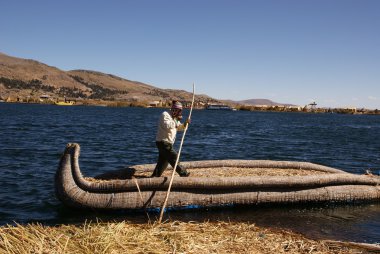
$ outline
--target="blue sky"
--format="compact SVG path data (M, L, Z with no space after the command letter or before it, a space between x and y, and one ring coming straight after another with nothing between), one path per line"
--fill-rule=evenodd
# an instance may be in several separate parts
M79 0L75 1L1 0L0 5L0 52L17 57L34 59L63 70L86 69L109 73L163 88L181 89L191 91L194 81L197 94L206 94L215 98L239 100L255 98L271 99L277 102L305 105L315 100L321 107L353 107L380 108L380 0L297 0L227 1L221 0L165 1L155 0L117 1Z

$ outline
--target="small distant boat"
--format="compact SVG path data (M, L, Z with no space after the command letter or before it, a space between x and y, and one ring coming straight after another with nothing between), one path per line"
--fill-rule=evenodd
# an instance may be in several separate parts
M54 103L56 104L54 105L66 106L70 106L75 104L75 102L73 101L59 101Z
M221 104L210 104L206 106L206 109L209 110L232 110L230 111L234 110L233 108L227 105Z
M307 162L272 161L264 160L216 160L214 161L199 161L183 162L182 165L191 172L190 177L176 177L173 182L171 193L167 207L197 207L243 205L276 204L310 204L327 202L336 203L352 203L358 201L365 201L380 202L380 177L373 175L356 175L333 168ZM160 208L164 201L170 180L170 176L150 177L154 169L155 164L138 165L99 176L95 178L83 177L79 165L80 145L75 143L67 145L61 160L55 176L55 189L56 195L65 205L76 208L99 209L127 209ZM236 172L232 175L228 176L231 172Z

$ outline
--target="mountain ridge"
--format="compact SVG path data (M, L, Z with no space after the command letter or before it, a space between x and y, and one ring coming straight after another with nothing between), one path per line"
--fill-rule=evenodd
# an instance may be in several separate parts
M89 70L73 70L65 71L53 66L48 65L35 60L12 57L0 52L0 98L19 97L38 97L44 94L56 98L70 97L77 100L84 99L110 100L113 101L142 101L146 102L153 101L163 101L176 100L189 101L192 97L192 93L181 90L159 88L142 82L129 80L112 74L108 74L97 71ZM201 102L217 102L219 101L206 95L196 95L196 99Z
M165 101L174 100L191 101L192 93L183 90L159 88L152 85L137 81L133 81L113 74L103 73L99 71L80 69L65 71L33 59L26 59L10 56L0 52L0 99L5 99L10 97L21 98L39 97L43 95L47 95L57 99L67 97L77 100L86 99L120 101ZM275 102L265 99L252 99L240 101L224 100L219 100L203 94L196 94L196 101L206 103L218 103L258 105L289 105Z
M245 100L235 101L240 104L252 106L288 106L295 106L295 105L287 103L281 103L275 102L271 100L267 99L248 99L246 100Z

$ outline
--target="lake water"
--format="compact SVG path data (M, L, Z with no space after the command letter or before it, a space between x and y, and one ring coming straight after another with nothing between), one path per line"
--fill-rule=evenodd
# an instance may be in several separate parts
M65 207L55 198L53 180L60 157L67 143L76 142L81 145L80 165L84 176L94 176L110 170L123 168L130 165L156 162L157 153L154 140L158 118L163 109L119 108L75 106L69 107L48 105L16 104L0 103L0 225L18 223L40 222L44 224L77 223L98 218L104 221L125 219L139 221L146 220L146 214L114 213L105 213L74 211ZM380 166L380 116L354 115L220 111L194 110L192 122L186 136L180 160L243 159L258 159L307 161L337 168L353 173L362 174L368 168L379 174ZM224 220L253 222L258 225L291 229L310 237L376 243L380 242L380 204L365 204L313 207L239 207L224 209L212 209L175 211L168 214L172 219L201 221L206 220ZM178 135L176 144L177 148L180 140Z

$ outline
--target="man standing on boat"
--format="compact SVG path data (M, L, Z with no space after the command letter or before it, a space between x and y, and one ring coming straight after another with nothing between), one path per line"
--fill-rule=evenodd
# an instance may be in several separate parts
M156 136L156 145L158 149L159 153L157 164L151 177L160 177L169 164L174 168L177 159L178 153L173 149L173 145L176 137L177 131L181 131L185 129L186 125L190 123L187 119L183 125L180 121L182 118L182 104L178 101L173 101L171 107L170 114L166 111L161 114L159 121L158 128ZM178 164L176 170L176 172L182 177L186 177L190 174Z

